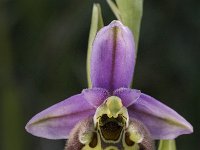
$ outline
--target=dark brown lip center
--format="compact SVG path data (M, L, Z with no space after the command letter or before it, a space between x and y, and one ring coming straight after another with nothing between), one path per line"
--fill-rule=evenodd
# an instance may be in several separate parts
M124 126L120 124L123 122L120 122L121 120L120 116L116 118L111 117L110 119L107 115L103 115L100 120L101 123L100 128L102 135L104 138L104 139L108 140L117 141L120 137L123 127Z

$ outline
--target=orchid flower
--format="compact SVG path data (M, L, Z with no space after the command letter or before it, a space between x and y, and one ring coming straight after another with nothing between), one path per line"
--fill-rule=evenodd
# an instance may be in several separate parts
M67 149L72 150L84 150L101 149L112 150L123 149L127 150L138 149L150 150L154 149L154 145L153 140L160 139L173 139L182 134L188 134L193 132L193 127L182 117L178 113L149 95L143 93L139 90L130 88L134 71L135 63L136 59L134 39L131 31L119 21L112 21L109 25L102 28L97 34L93 44L90 63L92 88L83 90L80 94L75 95L48 108L36 115L27 123L26 130L33 135L49 139L68 139Z

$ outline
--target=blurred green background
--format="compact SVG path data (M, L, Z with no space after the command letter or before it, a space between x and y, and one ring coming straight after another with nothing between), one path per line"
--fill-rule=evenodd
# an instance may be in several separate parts
M115 19L111 11L105 1L100 0L96 1L90 0L39 0L1 0L0 3L0 119L0 150L62 150L65 142L61 140L55 141L35 137L25 132L24 126L31 117L42 110L72 95L80 92L83 88L87 88L86 71L86 53L92 7L93 2L99 2L102 6L103 16L106 24ZM164 0L160 1L150 0L145 0L144 5L144 14L142 23L138 55L133 85L134 88L140 89L144 92L153 96L174 109L186 118L194 127L194 133L190 135L181 136L177 138L177 144L178 150L190 150L199 149L200 131L200 96L199 92L200 88L200 55L199 51L200 47L200 8L200 1L194 0Z

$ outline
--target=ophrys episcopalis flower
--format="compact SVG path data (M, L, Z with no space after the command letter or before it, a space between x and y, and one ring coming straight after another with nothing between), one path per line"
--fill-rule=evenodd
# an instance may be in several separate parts
M85 89L79 94L73 96L61 102L50 107L33 117L28 123L26 127L27 131L36 136L51 139L68 139L67 149L72 150L99 150L103 149L108 150L119 150L123 149L128 150L135 150L139 149L150 150L154 149L153 139L173 139L182 134L188 134L192 132L193 128L186 120L173 110L162 103L138 90L130 88L134 71L136 57L134 40L131 31L119 21L114 21L103 28L98 32L94 41L91 56L91 73L92 89Z

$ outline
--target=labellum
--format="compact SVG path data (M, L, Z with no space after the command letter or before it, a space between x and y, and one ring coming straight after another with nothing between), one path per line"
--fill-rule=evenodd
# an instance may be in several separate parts
M137 120L132 118L130 120L128 113L127 108L122 105L121 99L115 96L112 96L106 99L104 103L98 107L95 114L93 118L91 117L81 121L77 124L71 132L65 150L154 150L154 143L147 129L141 122Z

